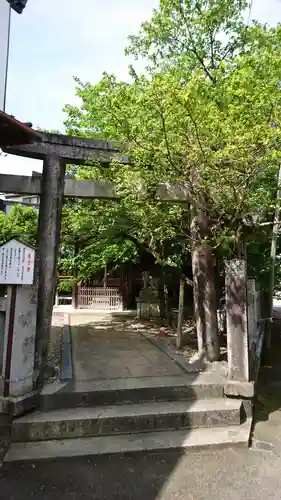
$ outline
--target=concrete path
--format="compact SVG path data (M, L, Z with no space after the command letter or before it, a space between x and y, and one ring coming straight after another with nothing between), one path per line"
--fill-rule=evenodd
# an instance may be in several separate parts
M184 373L182 369L168 356L138 332L128 331L122 330L122 325L113 329L110 325L105 325L103 329L100 324L96 325L93 323L86 325L74 325L71 327L72 339L72 350L74 374L75 381L105 380L122 378L139 377L152 377L180 375Z

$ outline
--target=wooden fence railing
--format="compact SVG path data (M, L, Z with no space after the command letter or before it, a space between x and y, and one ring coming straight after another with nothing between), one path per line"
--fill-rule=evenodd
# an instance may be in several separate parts
M81 286L83 287L78 287L77 294L77 307L84 309L109 310L122 310L123 308L122 297L118 288L108 287L85 287Z

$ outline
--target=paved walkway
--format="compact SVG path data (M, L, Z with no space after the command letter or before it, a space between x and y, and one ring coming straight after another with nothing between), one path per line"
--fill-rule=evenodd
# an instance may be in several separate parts
M9 500L127 500L263 500L271 499L280 500L281 492L280 456L265 452L228 449L230 450L204 451L194 453L182 454L178 451L162 453L149 453L132 456L110 456L88 459L78 458L66 460L36 462L36 464L5 464L0 471L1 498Z
M194 346L194 337L190 338L187 344L181 352L177 351L175 344L175 336L166 332L167 328L152 323L146 324L137 321L134 314L94 314L77 311L69 315L70 319L72 344L72 357L75 381L80 382L145 377L159 377L184 375L188 372L195 374L202 371L213 377L214 381L223 383L226 377L227 363L223 361L215 363L209 363L197 356L197 342Z
M123 329L121 325L113 327L107 324L103 327L99 324L91 323L93 324L74 326L71 327L72 339L72 350L74 374L75 381L105 380L123 378L152 377L182 375L185 372L173 360L140 333Z

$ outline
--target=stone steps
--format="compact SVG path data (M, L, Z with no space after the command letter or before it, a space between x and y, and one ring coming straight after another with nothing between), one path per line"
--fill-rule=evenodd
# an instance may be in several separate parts
M224 381L220 378L216 379L208 374L187 373L181 376L147 377L129 378L123 379L82 382L55 383L47 385L43 390L40 396L40 409L43 411L49 410L110 405L117 405L121 404L169 401L193 400L219 398L224 398Z
M252 420L243 402L237 399L229 399L224 396L225 380L207 373L186 373L181 375L158 377L145 377L79 382L56 382L45 387L39 397L40 410L14 419L11 432L11 446L6 457L6 461L35 460L39 459L133 452L182 448L190 449L208 447L248 445Z
M209 400L187 401L152 403L128 404L90 408L82 408L41 412L36 412L13 420L11 438L13 442L25 442L66 439L112 435L129 434L170 430L176 430L203 427L215 427L241 424L242 414L242 403L238 400L216 399Z
M174 449L184 449L187 451L202 449L207 447L216 448L248 446L251 424L251 418L245 422L244 424L224 427L206 428L198 428L190 430L168 431L130 434L126 434L117 436L108 436L47 441L23 443L12 443L12 444L5 458L5 462L24 461L35 461L45 459L49 459L53 460L63 458L68 458L80 456L109 455L120 453L127 453L144 452Z

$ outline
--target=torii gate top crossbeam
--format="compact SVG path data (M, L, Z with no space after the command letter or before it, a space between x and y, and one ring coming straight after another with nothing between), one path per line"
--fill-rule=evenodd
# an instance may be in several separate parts
M61 164L82 164L86 162L95 160L104 164L109 164L114 158L120 162L128 165L133 164L133 160L122 153L123 147L120 143L112 141L97 140L49 133L41 133L41 140L25 145L13 146L5 147L4 152L12 154L37 159L44 159L49 156L56 156ZM113 184L103 181L84 180L65 179L65 184L64 195L69 197L80 198L117 199ZM7 193L12 192L20 194L41 194L41 183L37 175L35 178L19 176L0 175L0 190ZM158 184L156 191L156 198L163 201L180 202L189 202L190 197L188 187L180 183L171 184L166 182Z
M82 164L88 161L95 160L105 164L115 159L125 164L129 164L133 161L127 156L122 154L122 144L112 141L96 140L78 137L67 136L59 134L55 134L42 132L40 135L43 139L39 142L34 142L30 144L6 147L2 150L7 153L30 158L42 160L48 155L55 155L61 158L62 163L77 164Z

